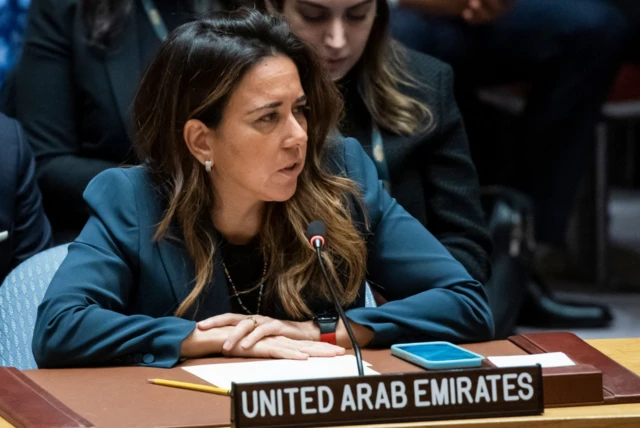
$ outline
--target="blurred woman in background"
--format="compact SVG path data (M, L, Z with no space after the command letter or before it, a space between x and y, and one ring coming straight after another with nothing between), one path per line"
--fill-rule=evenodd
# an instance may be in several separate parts
M463 123L454 98L452 70L447 65L436 59L404 48L389 37L389 8L386 0L315 0L311 2L294 0L267 0L264 6L279 11L289 20L293 32L317 49L333 79L337 82L345 101L345 115L340 125L343 134L357 139L374 161L381 179L385 180L391 193L408 212L423 223L457 260L461 262L474 278L484 284L490 277L489 255L491 246L480 203L478 179L470 154Z
M142 73L168 31L192 19L198 13L232 6L232 1L200 0L32 0L23 54L13 77L4 89L12 93L5 108L22 123L36 159L38 180L43 194L45 209L52 223L56 242L70 241L75 237L88 217L87 207L82 198L82 193L91 179L104 170L125 163L135 163L136 159L131 149L132 124L131 119L132 101Z

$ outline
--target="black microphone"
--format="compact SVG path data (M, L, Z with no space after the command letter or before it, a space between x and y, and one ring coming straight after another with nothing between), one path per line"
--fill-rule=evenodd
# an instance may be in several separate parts
M356 340L348 320L340 303L334 282L329 279L322 257L322 248L325 243L325 236L326 228L325 224L321 221L316 220L311 222L308 226L306 236L313 248L315 248L318 261L331 295L336 310L345 327L353 348L357 364L359 377L364 375L361 352L360 348Z

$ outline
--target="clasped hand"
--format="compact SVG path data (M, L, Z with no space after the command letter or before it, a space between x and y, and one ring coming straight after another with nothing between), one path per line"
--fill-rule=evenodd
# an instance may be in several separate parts
M320 335L318 327L311 321L302 322L284 321L260 315L245 315L229 313L212 317L197 323L196 330L203 332L221 330L227 334L222 347L222 354L229 357L244 357L305 359L309 357L330 357L344 354L344 348L319 341Z
M485 24L494 20L506 12L513 5L513 0L469 0L467 7L462 12L461 17L467 22L471 24Z

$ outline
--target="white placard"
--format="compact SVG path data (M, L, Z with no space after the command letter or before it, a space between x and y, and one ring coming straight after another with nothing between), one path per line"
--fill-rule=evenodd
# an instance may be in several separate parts
M576 365L567 355L561 352L553 352L555 353L532 354L528 355L506 356L492 356L486 358L497 367L504 368L508 367L531 366L539 364L544 368L571 366Z
M183 369L220 388L231 389L231 382L246 383L270 381L279 381L328 378L356 376L358 375L355 357L350 355L325 358L310 358L306 360L270 360L235 363L222 363L183 367ZM380 374L371 369L369 363L363 362L365 375L375 375Z

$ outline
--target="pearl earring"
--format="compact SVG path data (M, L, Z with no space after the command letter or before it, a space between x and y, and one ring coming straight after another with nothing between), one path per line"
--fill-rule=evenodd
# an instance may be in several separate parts
M208 161L205 161L205 169L208 173L209 172L211 171L212 163L210 160L206 160Z

